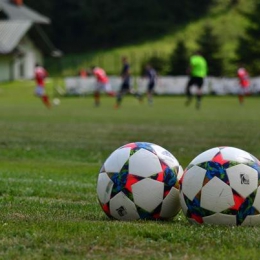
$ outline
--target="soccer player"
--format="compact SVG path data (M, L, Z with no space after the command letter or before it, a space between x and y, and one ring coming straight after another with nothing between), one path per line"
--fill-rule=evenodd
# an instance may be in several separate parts
M190 57L190 63L189 68L188 70L190 74L190 78L187 84L186 88L186 92L187 98L186 105L189 105L192 99L192 95L190 89L194 84L197 88L196 99L197 97L196 108L199 109L201 104L202 91L202 87L204 82L204 78L206 77L207 73L207 63L205 59L198 50L195 54Z
M157 79L157 73L155 69L150 65L152 64L147 64L145 70L145 78L146 76L148 78L147 93L148 102L151 106L153 103L153 97L154 89Z
M41 66L37 63L36 65L35 63L34 75L36 83L35 94L37 96L41 98L46 107L50 108L51 106L51 102L50 104L49 98L45 91L45 79L48 75L47 71Z
M121 75L122 81L120 89L117 95L116 101L115 108L118 108L121 104L123 96L127 93L130 93L130 75L131 77L130 70L130 66L129 64L126 56L123 56L122 59L122 66Z
M94 92L95 107L100 105L100 92L103 91L107 93L107 94L111 96L115 96L114 92L112 91L111 86L109 82L109 78L108 78L106 73L104 69L101 68L96 66L92 66L92 71L93 75L96 77L96 84Z
M249 75L246 69L242 66L240 66L237 71L237 75L239 80L240 88L238 95L238 97L240 105L243 105L244 101L244 96L247 94L249 94L249 90L250 82Z
M87 70L82 68L79 72L79 76L82 78L87 78L88 75Z

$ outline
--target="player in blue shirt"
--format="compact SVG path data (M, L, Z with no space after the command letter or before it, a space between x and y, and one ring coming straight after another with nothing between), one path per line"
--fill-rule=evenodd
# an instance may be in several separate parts
M148 81L147 90L147 94L148 102L151 106L153 102L153 95L155 86L157 79L157 73L155 69L150 65L152 64L147 64L146 66L145 73L145 77L147 77Z
M127 60L127 58L128 57L124 56L122 58L122 66L121 75L122 81L120 89L117 95L116 101L115 108L117 108L121 105L122 99L124 95L131 92L130 86L131 76L130 70L130 66Z

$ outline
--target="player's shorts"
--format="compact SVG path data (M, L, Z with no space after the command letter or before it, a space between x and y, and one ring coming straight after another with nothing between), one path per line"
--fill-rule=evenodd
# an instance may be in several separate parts
M249 94L249 87L243 87L241 86L238 92L239 95L245 95Z
M155 82L150 82L148 85L148 91L153 91L155 86Z
M42 97L45 93L45 90L43 86L36 86L35 91L35 95Z
M126 81L122 83L121 88L122 91L129 91L130 89L130 82L128 81Z
M188 87L193 86L191 85L196 85L199 89L202 88L203 84L203 78L201 77L191 77L188 83Z
M95 91L99 91L110 92L112 91L111 85L108 83L97 82L95 87Z

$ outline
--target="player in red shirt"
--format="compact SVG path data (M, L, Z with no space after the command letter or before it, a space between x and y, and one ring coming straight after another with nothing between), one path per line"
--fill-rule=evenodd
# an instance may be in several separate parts
M99 67L93 66L92 68L92 72L93 74L96 78L96 84L94 92L95 107L100 105L100 92L103 91L109 95L111 96L115 96L115 93L112 91L111 86L109 82L109 78L108 78L106 73L103 69Z
M48 95L45 92L45 79L48 75L47 71L42 67L38 64L35 65L34 74L35 80L36 82L35 95L41 98L44 104L49 108L51 105Z
M250 82L249 75L247 71L244 67L239 67L237 71L237 75L239 80L240 88L239 95L238 93L239 103L242 105L244 101L244 96L247 94L249 94L249 90Z

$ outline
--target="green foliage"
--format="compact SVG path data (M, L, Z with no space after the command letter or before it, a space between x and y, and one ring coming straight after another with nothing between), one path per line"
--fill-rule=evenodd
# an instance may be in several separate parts
M212 0L200 0L196 2L185 0L181 2L162 0L145 0L141 1L137 0L126 1L112 0L89 0L81 1L65 0L61 1L57 0L44 0L36 2L32 0L25 0L25 4L42 13L49 16L52 20L53 26L48 29L54 43L65 52L79 52L96 49L105 48L109 48L134 43L164 35L169 32L178 25L186 23L188 21L192 21L205 14L211 5Z
M220 58L221 52L221 47L218 36L213 33L213 28L210 24L206 24L203 29L202 33L197 40L198 45L200 50L207 61L209 69L209 70L208 74L212 76L221 76L223 72L223 62L221 56Z
M52 26L44 26L44 30L48 33L55 45L64 52L66 56L62 60L59 70L65 75L75 75L79 69L94 63L104 67L109 74L118 74L120 69L116 56L121 55L135 56L134 61L135 73L139 73L139 69L146 53L155 51L162 52L161 58L169 57L180 39L185 39L185 43L189 52L194 51L197 47L197 40L209 22L212 27L214 36L221 46L219 53L215 52L211 69L213 75L233 76L236 69L235 61L242 60L251 67L250 72L256 75L258 66L258 52L259 48L257 33L257 26L253 37L249 35L244 35L244 29L252 23L252 29L254 25L253 20L257 18L259 13L256 8L254 19L245 14L251 14L257 0L231 0L169 1L165 0L161 1L156 0L148 1L110 1L98 0L74 1L70 0L58 1L42 1L24 0L25 4L52 19ZM48 60L47 65L56 73L58 68L52 65L53 61ZM236 51L238 41L241 42L237 52ZM252 56L250 53L252 48Z
M237 44L238 38L244 36L244 28L249 25L249 20L242 14L249 13L253 10L253 2L256 0L240 0L237 4L233 5L230 0L215 0L207 15L180 26L174 23L174 28L170 28L171 32L162 36L154 34L154 40L148 39L141 42L133 44L126 44L120 47L98 50L93 51L89 49L85 52L78 54L73 54L65 53L59 64L59 71L64 76L76 75L81 68L88 67L92 64L97 64L102 67L111 75L118 75L121 69L120 56L127 55L132 66L133 73L140 75L140 70L142 62L152 56L156 56L160 57L166 61L165 65L168 72L170 67L169 58L173 51L176 47L179 40L183 39L187 48L189 54L198 48L197 40L202 33L206 25L209 24L213 27L213 35L216 36L221 46L220 54L215 57L223 60L223 71L222 76L235 76L237 66L233 61L238 59L235 51ZM48 59L46 64L51 72L54 70L57 71L57 60ZM169 2L168 4L177 5L177 3ZM74 43L78 44L78 40Z
M182 75L186 74L186 73L188 66L189 61L188 50L185 44L185 41L181 39L177 42L176 47L172 52L169 59L170 69L168 73L168 74L173 75Z
M167 222L140 221L130 222L110 221L102 211L97 201L96 188L97 175L103 162L112 151L126 143L141 140L157 143L173 153L185 168L195 156L209 148L222 145L238 147L260 157L259 113L260 107L259 97L247 97L243 107L239 106L237 97L204 97L200 111L195 110L194 106L184 107L185 97L154 97L154 107L147 106L146 102L141 104L131 96L126 96L120 110L113 110L114 98L102 96L100 108L94 108L92 96L77 98L61 98L61 104L49 110L44 107L40 100L33 95L34 82L25 81L0 85L0 127L1 131L0 140L0 201L1 205L0 222L1 260L16 259L22 260L45 259L51 260L60 259L106 259L190 259L227 260L242 260L246 259L258 260L260 244L259 227L223 227L190 225L181 212L174 220ZM55 82L49 80L47 84L47 93L51 95Z
M250 22L246 29L245 35L239 38L239 42L238 46L236 50L238 58L237 61L244 63L252 75L259 75L260 61L260 37L259 33L260 29L260 22L259 18L260 8L260 2L256 0L254 11L251 13L244 14L246 15Z

